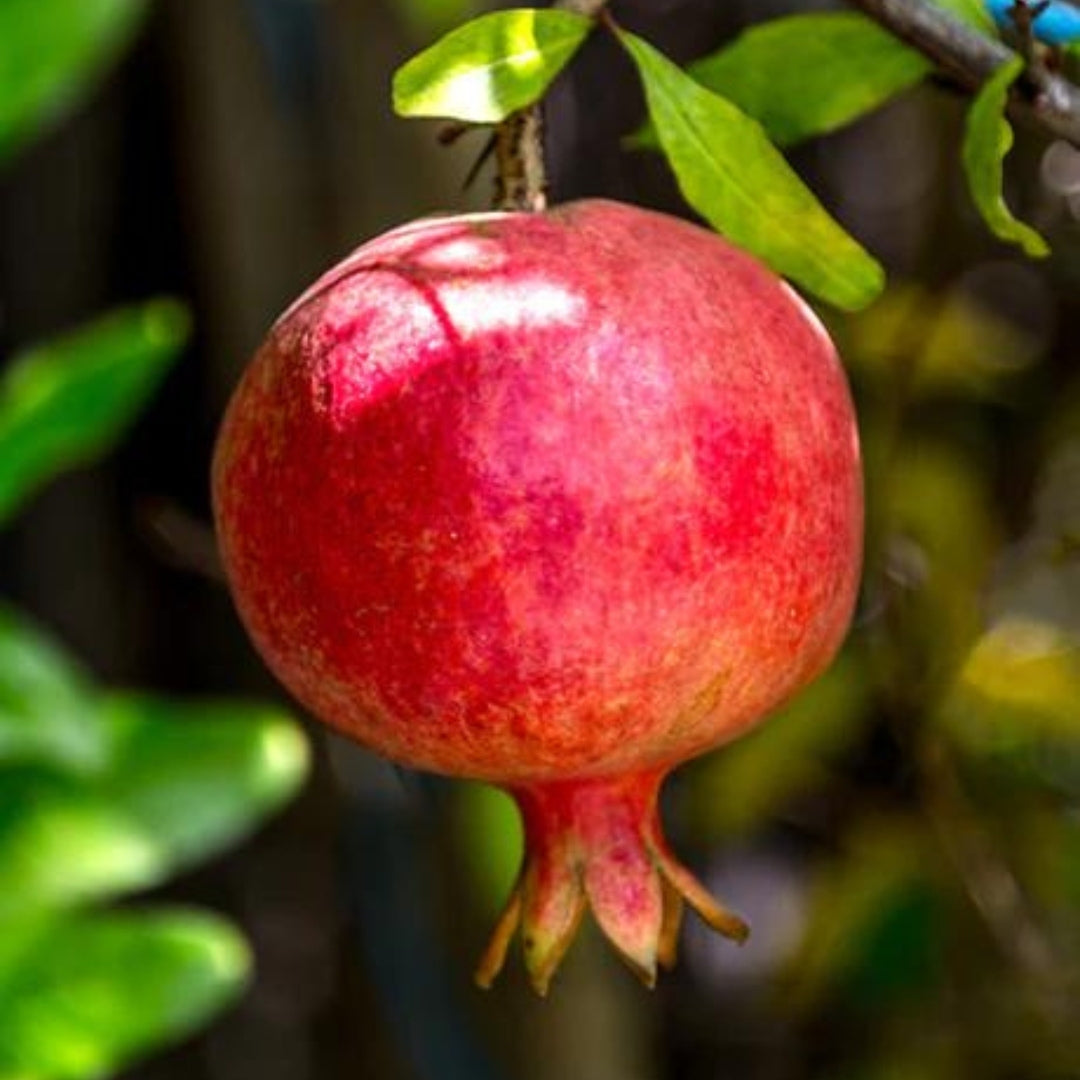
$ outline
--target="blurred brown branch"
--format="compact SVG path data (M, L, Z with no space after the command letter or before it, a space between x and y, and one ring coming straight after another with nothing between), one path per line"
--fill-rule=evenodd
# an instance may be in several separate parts
M850 0L853 4L896 36L928 57L947 75L969 90L975 91L1003 64L1015 55L1007 46L965 25L928 0ZM1080 147L1080 88L1040 66L1029 70L1011 91L1009 112L1014 118L1040 127L1047 132Z

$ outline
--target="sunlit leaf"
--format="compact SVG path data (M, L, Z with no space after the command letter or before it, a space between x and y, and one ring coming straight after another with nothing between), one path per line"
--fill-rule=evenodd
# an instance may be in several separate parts
M236 998L248 979L250 960L245 943L227 922L202 912L160 910L150 913L75 914L49 925L0 985L0 1077L12 1080L92 1080L110 1075L153 1047L180 1040Z
M189 320L184 309L172 301L159 301L109 315L76 333L34 349L15 359L0 375L0 522L11 515L31 493L63 470L86 463L108 450L157 386L171 361L175 359L188 336Z
M109 700L106 711L117 732L113 768L101 787L109 803L130 818L151 838L170 867L184 865L224 848L246 834L259 820L294 794L308 772L307 742L294 722L277 710L236 702L184 702L126 695Z
M881 267L832 219L775 148L759 124L723 98L703 88L644 40L626 32L620 34L642 77L651 118L685 199L717 230L811 292L841 308L851 310L866 306L879 294L885 281Z
M687 73L702 86L724 97L761 124L774 142L783 146L835 130L876 109L895 96L917 84L933 69L929 61L867 18L854 12L812 12L768 20L744 31L733 43L687 67ZM648 145L656 145L655 132L650 130L641 140Z
M101 769L108 753L108 730L101 720L90 680L54 643L13 610L0 606L0 765L36 761L81 771Z
M521 863L523 848L523 836L519 813L511 797L499 789L483 784L472 783L458 785L456 823L461 841L461 857L465 864L479 901L493 915L506 901Z
M515 9L484 15L458 28L402 66L393 79L394 108L401 116L450 118L479 123L494 123L540 99L547 87L584 40L593 24L583 16L560 10Z
M0 162L43 128L55 121L75 105L114 60L133 35L147 9L146 0L4 0L0 5Z
M1024 69L1023 59L1017 56L1000 67L985 83L974 100L968 112L963 147L963 160L969 188L978 210L994 235L1005 241L1017 244L1031 257L1043 257L1050 253L1045 241L1034 229L1015 218L1005 203L1003 192L1003 161L1013 143L1013 131L1005 115L1009 88Z
M685 776L691 812L706 832L739 833L759 826L794 797L804 796L827 782L830 764L861 731L869 694L865 676L855 655L842 654L827 673L755 731L697 765Z

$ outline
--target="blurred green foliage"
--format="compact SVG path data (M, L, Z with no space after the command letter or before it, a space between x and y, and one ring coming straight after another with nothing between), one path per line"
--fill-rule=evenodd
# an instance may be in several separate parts
M153 885L233 844L296 791L307 770L307 744L294 722L272 709L232 702L187 703L106 692L26 616L0 605L0 1080L79 1080L102 1077L158 1045L184 1037L237 997L249 978L250 956L241 935L224 920L204 913L166 908L103 910L96 904ZM0 529L43 486L65 470L94 462L117 443L183 350L190 331L188 311L173 300L159 300L106 315L76 332L47 342L12 358L0 372ZM0 160L22 146L79 101L130 37L147 9L143 0L9 0L0 7Z
M15 958L0 957L0 1076L21 1080L43 1077L71 1080L103 1076L166 1036L174 1038L190 1032L233 998L251 966L247 946L227 922L204 913L159 907L151 911L79 912L32 921L5 938L5 950L17 951Z
M0 164L81 102L130 40L148 9L147 0L5 0L0 6Z
M174 301L162 300L110 314L77 332L12 358L0 376L0 524L14 513L28 495L58 472L104 453L142 407L188 339L189 321L186 310Z

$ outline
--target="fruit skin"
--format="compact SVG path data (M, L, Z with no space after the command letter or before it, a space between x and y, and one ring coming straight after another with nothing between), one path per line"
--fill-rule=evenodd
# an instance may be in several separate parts
M734 937L742 932L668 856L655 823L656 790L670 767L746 731L824 669L847 629L861 565L862 499L857 432L842 367L824 330L798 297L765 268L712 233L663 215L606 201L583 201L542 214L490 214L420 220L364 245L312 287L278 321L243 378L223 423L213 469L215 514L227 572L242 619L270 668L316 716L389 758L420 768L489 780L512 790L524 812L531 856L480 977L493 975L516 918L524 916L527 960L538 985L545 988L588 898L604 929L647 980L671 950L681 894ZM606 833L595 820L634 822Z

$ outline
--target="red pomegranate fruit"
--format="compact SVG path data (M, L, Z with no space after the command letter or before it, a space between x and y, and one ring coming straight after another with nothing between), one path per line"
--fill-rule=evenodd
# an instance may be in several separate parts
M658 790L670 768L746 731L825 668L849 625L860 565L862 502L857 432L845 379L830 339L804 303L770 271L714 234L671 217L607 201L582 201L539 214L495 213L420 220L369 242L322 278L280 318L244 376L224 420L212 471L216 520L229 580L243 621L272 671L317 717L388 758L418 768L489 781L511 792L523 815L527 848L521 875L479 968L478 981L491 983L519 924L533 984L543 993L586 909L647 983L672 959L684 899L720 933L742 940L748 931L669 853L657 819Z

